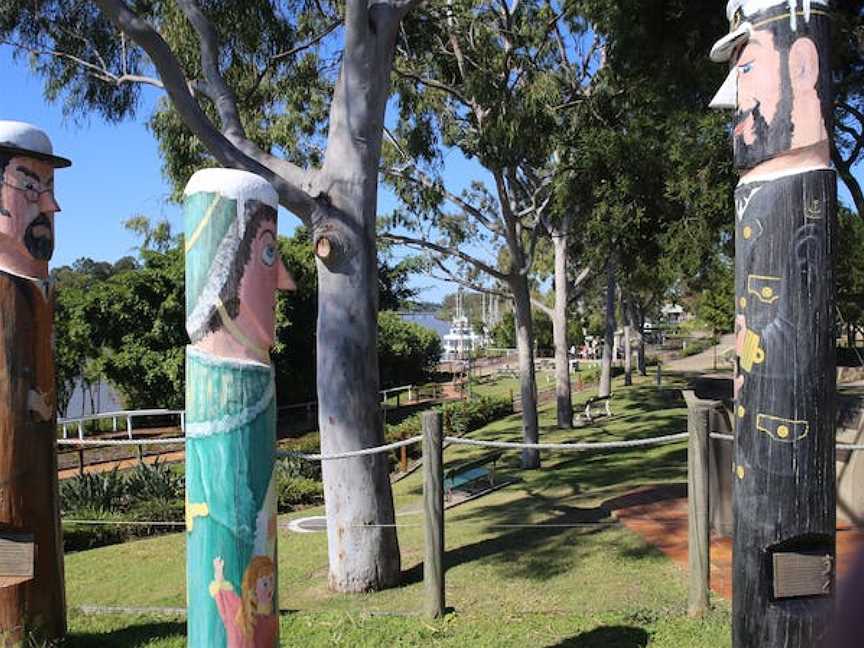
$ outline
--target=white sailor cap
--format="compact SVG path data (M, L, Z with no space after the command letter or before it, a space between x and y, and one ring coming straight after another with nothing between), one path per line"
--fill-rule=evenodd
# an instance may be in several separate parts
M727 17L730 23L730 32L715 43L710 52L710 59L715 62L728 62L739 47L745 45L749 40L752 32L768 22L788 17L791 29L796 31L799 17L808 23L813 14L825 15L831 0L729 0L727 7ZM734 109L737 105L737 70L733 67L710 104L712 109ZM760 18L756 15L775 8L786 8L787 12Z
M744 44L748 41L753 30L761 26L761 21L754 23L750 20L757 14L778 7L784 7L788 9L788 13L777 16L773 16L767 20L774 20L781 17L788 16L792 30L796 30L799 16L807 23L813 14L824 14L830 0L729 0L727 7L727 17L730 23L730 32L715 43L710 52L711 60L715 62L725 62L729 60L738 46ZM813 5L820 5L821 8L814 8Z
M20 155L45 161L57 168L69 167L72 161L54 154L52 144L46 133L40 129L30 124L17 121L0 120L0 153L11 155Z

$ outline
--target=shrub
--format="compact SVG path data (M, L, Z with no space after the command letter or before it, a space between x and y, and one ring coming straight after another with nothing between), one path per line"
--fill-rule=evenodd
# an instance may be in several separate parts
M277 482L277 507L280 512L288 512L304 506L315 505L323 503L323 484L319 481L302 477L280 476Z
M441 340L437 333L421 325L403 320L397 313L385 311L378 314L379 335L378 340L379 372L382 386L423 382L434 370L442 354Z
M110 472L102 473L88 473L60 482L59 494L61 510L65 512L71 511L90 510L100 511L105 513L120 512L127 506L127 490L125 481L116 468Z
M508 397L492 397L482 396L468 400L446 403L439 409L443 415L444 435L460 436L480 428L491 422L513 413L513 405ZM387 425L385 433L385 442L390 443L422 434L420 414L416 414L395 425ZM422 453L420 443L408 447L409 456L416 457ZM391 457L394 462L398 460L398 450L392 453Z
M158 500L165 501L184 498L184 476L174 471L167 463L161 463L157 461L152 464L140 464L127 474L125 486L131 500L138 501Z

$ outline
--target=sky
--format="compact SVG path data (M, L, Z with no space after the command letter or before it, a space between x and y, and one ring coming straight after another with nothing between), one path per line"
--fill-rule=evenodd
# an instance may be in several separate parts
M141 214L148 216L153 222L168 219L175 234L183 231L181 208L169 201L170 185L161 173L161 161L156 141L144 124L161 93L158 89L145 88L137 118L116 124L106 124L97 114L80 123L63 117L61 104L48 102L43 98L42 79L31 73L24 59L13 60L10 48L0 46L0 118L30 122L45 130L52 139L55 152L74 161L71 168L58 170L55 180L57 198L62 208L56 219L56 243L52 267L67 265L81 257L110 261L135 253L137 238L123 227L122 222L131 216ZM456 194L474 178L483 179L486 173L454 151L449 151L445 158L445 182ZM447 293L455 292L456 286L426 276L412 278L412 286L420 289L419 299L439 303ZM280 209L279 232L286 235L293 233L300 221ZM385 189L379 193L379 213L387 213L394 205L394 198ZM850 203L848 192L840 183L840 199Z

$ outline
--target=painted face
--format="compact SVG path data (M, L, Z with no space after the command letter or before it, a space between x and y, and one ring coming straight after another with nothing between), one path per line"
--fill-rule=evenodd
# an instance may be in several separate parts
M276 290L290 289L284 278L287 274L280 256L276 236L276 226L274 222L265 221L259 228L251 247L251 252L241 282L238 295L240 304L237 320L238 325L257 347L268 350L274 343L275 331Z
M767 29L757 29L738 54L734 69L737 77L737 109L733 131L735 165L740 169L750 169L769 159L778 158L791 151L819 145L819 155L823 156L827 165L828 137L818 85L827 82L827 74L820 74L820 56L812 37L782 31L782 24L777 24L778 32ZM823 95L828 96L826 87Z
M271 573L257 579L255 588L257 605L266 609L270 604L271 606L274 592L275 582L274 575Z
M769 30L757 30L739 54L736 62L738 106L733 128L735 162L739 168L748 168L789 149L791 144L792 91L787 66L782 64L781 55L775 45L773 33Z
M54 214L61 210L53 195L53 183L54 169L49 163L21 156L11 158L3 172L0 188L0 235L7 237L22 254L38 262L47 262L52 257L54 246Z

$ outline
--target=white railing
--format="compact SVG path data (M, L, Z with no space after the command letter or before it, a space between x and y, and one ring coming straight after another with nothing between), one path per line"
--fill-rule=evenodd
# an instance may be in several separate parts
M126 431L129 439L133 439L133 419L157 416L168 416L172 415L179 416L181 431L185 432L185 410L155 409L141 409L134 410L106 412L91 414L79 417L61 418L57 420L57 424L62 430L62 439L69 439L69 427L77 428L77 435L79 439L84 439L85 424L90 421L96 421L112 419L112 432L118 432L118 420L125 419Z

